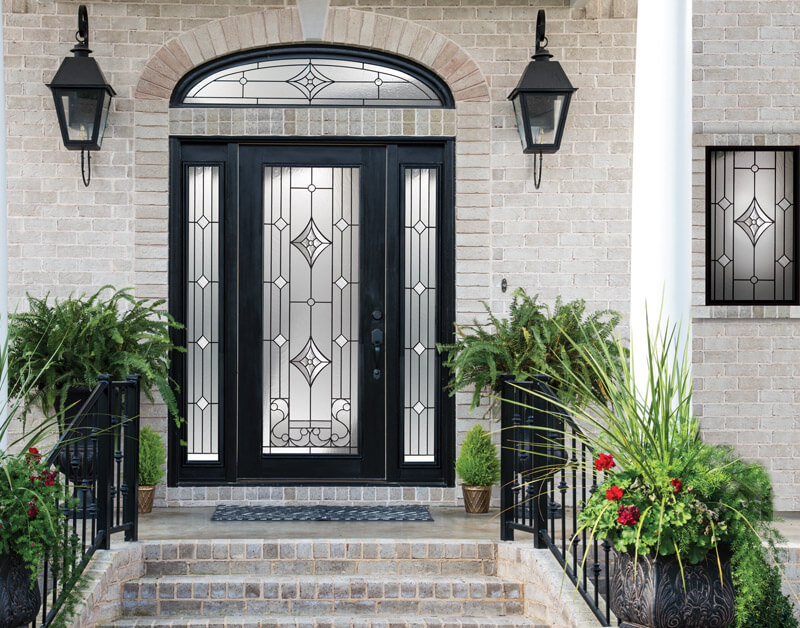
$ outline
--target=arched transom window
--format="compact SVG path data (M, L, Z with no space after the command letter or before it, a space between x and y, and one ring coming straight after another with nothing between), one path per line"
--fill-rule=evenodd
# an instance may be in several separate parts
M174 93L172 106L301 106L443 108L452 108L453 102L449 89L439 78L423 68L400 58L358 50L323 46L271 49L237 55L202 66L185 77Z

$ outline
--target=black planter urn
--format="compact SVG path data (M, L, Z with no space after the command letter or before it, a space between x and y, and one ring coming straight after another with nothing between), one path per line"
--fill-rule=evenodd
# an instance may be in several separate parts
M38 581L31 588L31 573L19 555L15 553L0 554L0 628L15 628L33 623L41 605L41 596Z
M635 566L633 554L613 551L615 560L615 566L611 582L612 610L620 621L620 626L628 628L726 628L734 623L735 615L735 597L731 575L730 553L720 551L719 557L722 568L722 582L716 553L712 551L700 564L692 565L683 560L683 580L679 563L675 556L639 556Z
M79 430L70 430L67 436L68 444L61 449L55 461L59 469L69 480L73 487L73 498L78 500L77 510L84 516L93 517L95 500L92 489L96 474L96 453L92 444L89 439L89 432ZM92 389L85 386L70 386L64 404L56 403L56 409L59 414L59 436L62 436L69 427L86 400L91 396Z

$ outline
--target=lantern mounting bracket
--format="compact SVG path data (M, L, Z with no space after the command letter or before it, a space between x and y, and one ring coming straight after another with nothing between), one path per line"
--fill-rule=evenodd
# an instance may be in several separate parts
M535 50L536 54L543 52L547 53L546 48L549 42L545 34L546 22L545 11L540 9L537 14L536 33L536 45Z
M78 12L78 29L75 35L75 38L78 43L75 48L81 47L81 49L87 49L88 53L89 40L88 12L85 5L80 5Z

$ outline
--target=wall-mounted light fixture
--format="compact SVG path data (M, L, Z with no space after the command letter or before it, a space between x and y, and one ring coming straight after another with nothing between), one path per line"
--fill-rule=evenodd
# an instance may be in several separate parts
M66 57L62 62L52 81L47 86L51 89L64 145L68 150L81 150L81 166L84 185L88 186L91 179L91 161L90 150L100 150L112 99L115 95L115 91L107 82L96 60L90 57L87 8L80 4L78 12L78 30L76 34L77 44L71 50L75 57ZM84 150L87 164L84 169Z
M559 150L572 94L578 89L573 87L559 63L551 60L552 56L546 48L548 41L545 35L545 11L539 10L537 15L536 36L536 51L517 85L508 97L513 103L519 133L524 153L538 155L539 161L537 173L536 157L534 157L534 184L537 190L541 181L542 153L554 153Z

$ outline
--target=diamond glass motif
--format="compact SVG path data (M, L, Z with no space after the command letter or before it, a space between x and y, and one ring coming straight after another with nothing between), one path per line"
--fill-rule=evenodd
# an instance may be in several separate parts
M304 229L291 243L298 249L308 262L309 266L313 266L314 263L319 256L331 243L318 228L312 217L309 221Z
M738 225L744 230L754 245L758 242L759 238L774 224L774 220L767 215L761 207L756 199L754 198L745 213L734 221Z
M776 261L784 268L789 264L791 263L791 259L790 259L785 255L784 255Z
M202 289L203 289L209 284L209 280L203 275L201 275L197 280L197 285Z
M415 224L413 228L418 234L422 234L422 232L426 230L426 225L420 220Z
M727 257L724 253L721 257L716 260L723 268L727 266L731 261L731 259Z
M310 386L318 375L330 364L330 360L324 355L310 337L303 349L293 358L290 361L306 379Z
M209 342L205 337L206 336L202 336L197 340L197 344L201 349L205 349L206 346L208 346Z
M419 295L421 295L426 289L426 288L421 282L417 282L413 288L414 291Z
M203 397L201 397L196 403L196 404L201 411L206 409L207 406L208 408L209 402Z
M274 285L280 289L284 287L288 282L281 276L280 276L275 279L274 284Z
M414 404L413 409L417 414L421 414L425 410L425 406L419 401L418 401Z
M275 221L274 225L277 229L281 231L285 229L288 225L288 223L281 217L280 217Z
M278 347L282 347L287 341L287 339L283 336L279 334L279 335L274 338L273 341Z
M287 81L290 84L298 89L310 100L327 86L333 83L333 81L320 72L313 64L309 62L305 69Z
M792 203L787 199L784 197L776 204L778 208L779 208L783 211L786 211L792 207Z
M347 286L349 282L342 276L341 276L333 283L341 290L342 290Z
M426 349L426 348L422 343L418 343L413 347L413 351L415 351L418 355L422 355Z
M346 345L348 341L348 339L342 335L339 335L338 337L334 339L334 342L340 347L344 347L345 343Z
M334 225L335 227L341 231L343 231L348 228L349 224L344 218L340 218Z
M197 224L201 229L205 229L209 225L209 221L205 216L201 216L199 220L198 219Z

